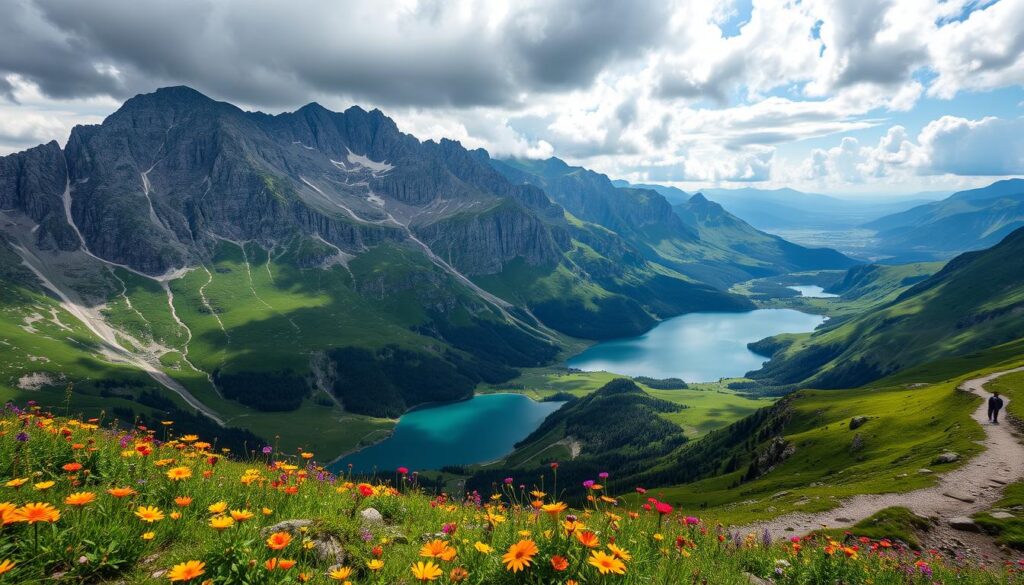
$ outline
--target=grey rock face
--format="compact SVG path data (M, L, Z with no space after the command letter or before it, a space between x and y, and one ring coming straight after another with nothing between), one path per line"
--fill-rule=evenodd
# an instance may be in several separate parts
M36 235L36 244L43 249L57 249L67 251L77 249L79 242L73 230L64 217L63 196L67 183L67 173L63 154L56 141L5 157L0 157L0 209L21 211L41 226Z
M865 424L868 420L867 416L856 416L850 419L849 428L852 430L858 429Z

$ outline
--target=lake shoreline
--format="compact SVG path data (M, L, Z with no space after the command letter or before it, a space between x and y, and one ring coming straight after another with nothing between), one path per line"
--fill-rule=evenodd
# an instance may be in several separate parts
M410 414L434 408L441 408L469 402L479 397L510 396L523 397L535 404L562 404L562 402L539 400L525 393L512 391L484 392L478 392L474 390L473 394L465 398L448 401L439 401L419 403L409 408L399 417L395 421L395 426L378 440L349 449L334 458L324 466L328 470L339 465L346 458L381 444L394 437L395 433L402 418ZM495 460L500 460L509 454L506 452ZM339 474L346 470L339 469L334 473ZM462 465L475 465L479 463L467 463ZM367 471L359 475L368 475ZM382 470L378 469L378 473Z

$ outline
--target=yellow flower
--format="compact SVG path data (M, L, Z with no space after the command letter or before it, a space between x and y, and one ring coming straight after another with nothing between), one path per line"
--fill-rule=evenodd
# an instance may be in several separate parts
M367 568L372 571L377 571L383 568L384 564L384 561L377 559L373 559L367 562Z
M5 483L5 487L17 488L20 487L29 481L28 478L17 478L9 480Z
M506 565L506 569L515 573L525 569L531 565L533 558L539 551L534 541L526 539L524 539L511 545L506 553L503 555L502 560Z
M253 513L247 510L231 510L230 513L231 518L238 522L243 522L251 519L255 516Z
M565 503L555 502L556 503L546 504L541 507L541 510L546 513L553 517L556 517L566 510L568 507Z
M0 575L8 572L15 567L16 563L8 559L4 559L0 564Z
M484 554L488 554L492 552L493 548L487 544L479 541L474 544L475 549L480 552Z
M135 511L135 515L140 518L144 522L149 523L153 523L164 519L164 515L159 508L152 506L141 506Z
M55 485L55 481L45 481L34 484L34 488L39 491L43 491L49 489Z
M588 563L596 568L603 575L610 573L614 573L620 575L625 574L626 570L625 564L620 560L613 556L607 554L602 551L592 551Z
M171 582L185 581L189 581L199 576L204 574L205 563L193 560L176 565L168 571L167 576Z
M440 577L444 572L435 564L431 561L424 562L420 561L411 566L411 571L416 579L420 581L433 581Z
M261 511L261 512L264 516L268 516L272 514L273 510L269 508L265 507L263 507Z
M228 505L225 501L221 501L208 506L208 510L211 514L215 514L215 515L224 513L228 509Z
M609 543L607 546L614 556L619 559L625 561L631 560L631 555L628 550L621 548L614 544Z
M189 467L181 466L170 468L166 473L168 478L173 481L179 481L187 479L192 476L192 472Z
M231 527L236 521L231 517L222 515L218 515L211 518L209 522L210 527L216 530L223 530Z
M155 537L155 532L149 531L151 532L146 532L140 537L144 540L149 541L154 539Z
M329 573L330 578L334 580L340 581L344 581L348 579L352 572L352 569L349 567L340 567L335 569Z

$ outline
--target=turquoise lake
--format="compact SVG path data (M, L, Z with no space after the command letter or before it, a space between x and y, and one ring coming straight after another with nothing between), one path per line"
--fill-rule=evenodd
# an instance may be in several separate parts
M335 470L345 470L350 462L356 472L369 473L376 469L387 475L399 467L406 467L412 470L437 469L444 466L486 462L498 459L512 451L515 443L525 438L550 414L561 406L563 402L536 402L523 395L503 393L480 395L466 401L427 407L410 411L401 417L393 433L388 439L345 457L331 467Z
M599 343L567 362L569 366L589 371L604 370L631 376L678 377L689 382L708 381L737 376L759 367L766 358L747 350L746 344L775 334L811 331L824 321L823 317L788 309L764 309L745 313L692 313L664 321L642 336ZM561 406L562 402L536 402L521 394L482 394L466 401L432 406L410 411L401 417L392 435L383 441L347 456L331 466L333 470L345 470L350 463L358 473L380 472L390 476L399 466L414 470L437 469L445 466L478 463L496 460L511 452L515 443L525 438L550 414Z
M840 296L832 293L826 293L822 287L814 285L797 285L786 287L801 293L801 296L811 298L834 298Z
M607 371L633 376L647 376L655 378L677 377L689 382L716 381L721 378L743 376L746 372L759 368L767 358L748 350L747 344L775 334L809 332L825 321L824 317L787 309L762 309L744 313L691 313L663 321L644 335L599 343L567 361L567 366L586 371Z

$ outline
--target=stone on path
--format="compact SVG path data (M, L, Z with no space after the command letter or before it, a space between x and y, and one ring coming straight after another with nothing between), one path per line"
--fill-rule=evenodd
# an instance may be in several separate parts
M943 495L950 498L958 500L962 502L969 503L974 503L977 499L971 495L963 493L955 492L944 492Z
M965 517L955 517L949 519L946 521L949 526L954 529L970 532L981 532L980 528L971 518Z
M991 517L1001 520L1007 520L1017 517L1010 513L1001 511L990 512Z

